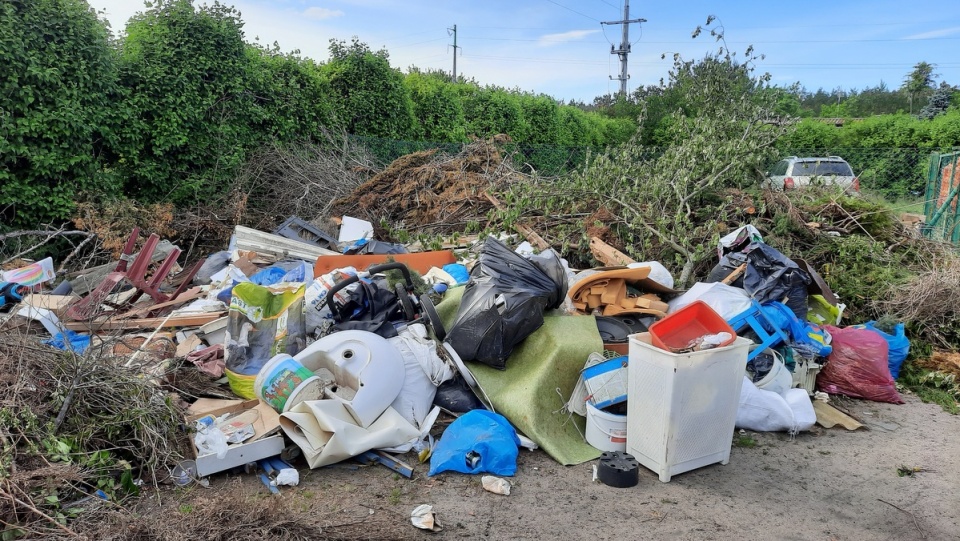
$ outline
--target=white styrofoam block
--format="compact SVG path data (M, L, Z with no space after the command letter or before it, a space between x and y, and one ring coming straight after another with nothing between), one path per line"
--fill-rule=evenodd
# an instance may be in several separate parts
M630 336L629 355L629 380L627 430L627 450L644 466L657 473L662 482L668 482L673 475L718 462L728 464L744 370L751 341L740 336L730 346L683 354L674 354L651 345L648 332Z

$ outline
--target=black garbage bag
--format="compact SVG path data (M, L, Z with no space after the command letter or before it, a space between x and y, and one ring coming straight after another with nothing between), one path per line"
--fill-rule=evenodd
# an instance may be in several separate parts
M375 333L385 338L391 338L398 335L394 322L402 321L404 316L399 300L395 293L374 283L359 281L349 292L346 303L341 304L335 301L337 312L336 322L333 326L333 331L354 330L362 330ZM335 299L334 295L329 297Z
M709 283L719 282L723 280L744 263L747 263L747 255L739 252L732 252L723 256L720 261L710 272L704 282ZM729 284L734 287L743 288L743 273Z
M747 256L748 266L744 275L743 288L761 304L771 301L780 301L786 296L785 304L791 309L800 321L806 321L808 309L807 298L807 287L811 282L811 276L794 262L777 250L762 242L755 242L748 247Z
M556 254L550 251L526 259L492 237L488 237L482 245L478 263L473 268L453 325L447 335L447 341L464 361L477 361L502 370L514 347L543 324L544 310L560 307L567 292L567 280L563 266Z
M464 413L478 409L487 409L483 403L470 388L460 375L455 377L442 383L437 389L433 404L447 411L454 413Z

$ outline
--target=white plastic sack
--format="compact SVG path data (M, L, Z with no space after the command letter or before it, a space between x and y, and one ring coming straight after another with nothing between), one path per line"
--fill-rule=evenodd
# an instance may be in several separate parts
M347 277L357 275L355 267L343 267L332 271L313 280L306 289L304 295L304 309L306 333L310 336L321 325L324 319L332 319L332 314L327 306L326 297L327 292L336 284ZM339 293L335 296L339 300L346 301Z
M674 279L667 268L657 261L647 261L649 262L632 263L627 265L628 268L650 267L651 270L648 278L668 288L672 289L674 285Z
M419 436L420 431L390 407L366 429L358 426L343 404L336 400L315 400L302 402L280 416L280 424L284 432L301 450L310 468L315 468L336 463L370 450L401 445Z
M671 314L697 300L703 301L719 314L723 319L728 320L742 313L751 307L751 300L748 294L742 289L717 282L713 283L698 282L686 292L680 296L668 302L668 314Z
M420 323L414 323L399 331L398 336L387 340L399 351L403 360L405 375L403 386L391 406L413 425L419 428L431 409L438 385L454 377L453 370L437 355L436 342L428 337L426 327Z
M794 414L797 431L807 431L811 429L816 422L816 414L810 397L805 389L801 388L793 388L785 392L783 396L790 407Z
M736 427L761 432L787 431L792 434L811 429L816 420L812 404L804 389L790 389L782 396L774 392L758 389L746 376L742 385L736 423Z

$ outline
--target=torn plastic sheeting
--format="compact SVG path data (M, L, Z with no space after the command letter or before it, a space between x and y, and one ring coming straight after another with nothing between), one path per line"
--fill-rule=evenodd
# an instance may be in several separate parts
M301 449L310 469L333 464L373 449L389 448L406 443L420 436L420 431L411 424L392 408L387 408L380 417L366 428L358 426L343 404L335 400L303 401L279 417L283 432Z
M719 240L717 250L718 254L718 258L723 258L726 253L731 252L738 252L750 244L763 241L762 236L759 231L752 225L747 225L740 227Z
M561 261L551 249L528 259L519 255L491 236L484 241L478 262L472 271L453 325L448 333L447 340L465 362L475 360L498 369L505 369L506 361L515 346L543 324L543 311L561 306L567 290L567 280Z
M52 338L41 341L43 344L51 346L61 350L74 352L78 354L83 354L90 345L92 338L88 335L82 335L70 330L66 330L57 334Z

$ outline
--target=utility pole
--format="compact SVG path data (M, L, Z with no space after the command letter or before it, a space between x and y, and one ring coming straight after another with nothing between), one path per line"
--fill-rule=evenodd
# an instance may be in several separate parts
M457 84L458 80L456 62L458 45L457 44L457 25L455 24L452 28L448 28L448 34L452 34L453 38L453 63L452 82Z
M633 23L640 23L647 22L644 18L629 19L629 0L624 0L624 8L623 19L619 21L600 22L603 25L622 25L622 40L618 49L611 45L611 54L618 54L621 67L620 74L616 79L620 81L620 95L625 97L627 93L628 67L628 55L631 48L628 35L629 25ZM615 79L611 75L609 79Z

